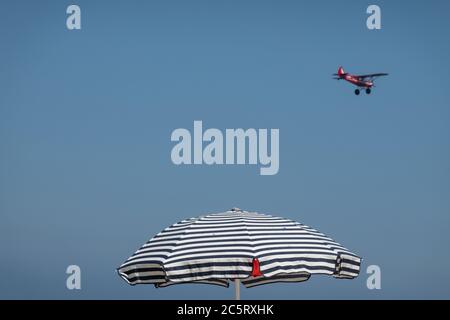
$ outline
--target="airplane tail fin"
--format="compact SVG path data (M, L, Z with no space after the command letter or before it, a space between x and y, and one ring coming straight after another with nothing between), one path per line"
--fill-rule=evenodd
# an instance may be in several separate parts
M332 75L336 77L333 79L341 80L339 79L343 79L346 74L342 66L339 66L337 73L336 73Z

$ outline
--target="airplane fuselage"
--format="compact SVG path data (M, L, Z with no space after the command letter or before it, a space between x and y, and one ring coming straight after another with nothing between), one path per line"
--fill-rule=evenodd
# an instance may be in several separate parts
M370 88L373 86L373 82L371 81L363 81L359 79L359 78L352 75L347 74L342 76L343 79L359 87Z

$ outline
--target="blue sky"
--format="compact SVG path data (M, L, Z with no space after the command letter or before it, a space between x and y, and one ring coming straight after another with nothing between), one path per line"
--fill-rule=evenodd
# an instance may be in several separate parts
M303 284L280 284L242 290L242 298L263 299L337 299L450 298L450 229L450 194L449 91L446 84L450 68L450 36L449 3L445 1L345 1L147 1L76 1L82 11L82 31L68 31L65 24L68 1L2 1L0 5L0 155L0 298L59 299L229 299L234 290L202 285L187 285L156 289L152 286L131 287L118 277L114 270L145 241L165 227L185 218L235 207L288 217L321 230L364 258L361 277L350 281L317 276ZM202 120L205 128L280 128L280 172L273 176L260 176L257 166L174 166L170 160L170 133L177 128L192 128L194 120ZM372 95L354 96L352 85L330 79L340 64L353 73L390 72L388 77L379 79ZM82 290L67 291L65 269L70 263L82 267ZM370 32L366 27L367 5L378 4L382 11L382 30ZM365 268L374 263L382 269L382 290L367 290Z

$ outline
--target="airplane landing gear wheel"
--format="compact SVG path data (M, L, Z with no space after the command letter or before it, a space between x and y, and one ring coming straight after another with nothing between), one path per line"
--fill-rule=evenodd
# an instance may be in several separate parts
M360 94L360 90L359 89L355 89L354 93L356 94L354 95L359 95Z
M371 89L369 88L366 89L366 94L370 94L371 93Z

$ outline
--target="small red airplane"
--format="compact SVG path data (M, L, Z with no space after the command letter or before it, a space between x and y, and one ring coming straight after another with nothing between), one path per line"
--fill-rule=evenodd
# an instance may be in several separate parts
M367 95L371 93L371 88L374 87L374 82L375 78L382 76L387 76L389 73L379 73L360 75L353 75L345 72L342 66L340 66L337 73L333 74L335 76L333 79L339 80L343 79L353 84L358 87L354 92L356 95L360 95L360 89L365 89Z

